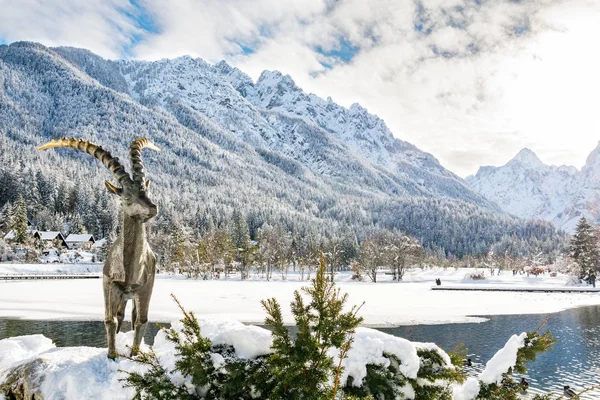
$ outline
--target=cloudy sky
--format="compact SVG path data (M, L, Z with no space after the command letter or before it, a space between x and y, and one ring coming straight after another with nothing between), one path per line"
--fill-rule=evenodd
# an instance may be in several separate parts
M0 44L21 40L37 41L50 46L65 45L87 48L107 58L128 58L152 60L189 54L213 62L224 59L256 78L263 69L276 69L288 74L306 91L331 98L345 106L358 102L385 120L396 136L432 153L448 168L462 176L474 173L480 165L502 165L524 147L530 147L545 163L581 166L600 139L600 50L600 1L596 0L172 0L0 0Z

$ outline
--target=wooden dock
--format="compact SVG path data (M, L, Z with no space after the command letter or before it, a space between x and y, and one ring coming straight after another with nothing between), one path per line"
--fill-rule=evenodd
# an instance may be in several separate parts
M69 279L99 279L101 275L76 274L52 275L46 274L44 275L40 274L38 275L34 274L29 275L0 275L0 280L6 280L4 281L13 280L46 280Z
M600 293L600 288L596 288L574 287L570 288L560 287L555 288L543 287L538 288L534 287L491 287L461 286L446 286L443 285L439 286L435 286L431 287L432 290L453 291L475 291L508 292L520 292L543 293Z

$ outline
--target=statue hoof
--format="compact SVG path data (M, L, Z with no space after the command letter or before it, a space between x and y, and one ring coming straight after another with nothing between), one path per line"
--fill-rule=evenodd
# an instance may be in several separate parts
M115 351L111 352L108 352L108 358L114 361L115 360L117 356L117 352Z

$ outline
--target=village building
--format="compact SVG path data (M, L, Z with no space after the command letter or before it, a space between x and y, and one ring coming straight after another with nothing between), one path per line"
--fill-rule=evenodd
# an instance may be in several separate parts
M89 234L71 234L66 238L66 242L70 249L91 250L91 249L95 242L93 235Z
M58 247L68 248L68 244L61 232L57 231L35 231L33 234L34 239L42 242L44 248L56 247L55 246L56 243Z

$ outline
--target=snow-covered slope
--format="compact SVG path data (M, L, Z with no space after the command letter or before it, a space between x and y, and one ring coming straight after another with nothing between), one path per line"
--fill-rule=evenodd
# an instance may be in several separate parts
M485 166L480 168L477 174L466 179L474 190L500 205L505 211L523 218L540 218L554 222L557 226L569 232L573 230L578 219L582 214L593 221L600 222L600 145L590 154L585 165L580 171L571 166L550 166L543 163L533 151L525 148L504 166L498 167Z
M433 156L393 137L383 121L358 105L346 108L303 92L290 77L266 71L256 83L242 72L223 62L214 65L189 57L154 62L105 60L86 50L70 48L49 49L39 44L22 42L0 46L0 167L9 170L14 165L26 165L30 175L42 170L45 175L81 185L91 192L101 191L109 172L88 157L71 151L36 152L36 145L61 136L77 136L97 142L125 161L130 140L148 135L164 151L144 154L150 178L155 182L152 191L162 209L156 224L167 228L178 221L197 231L226 224L234 210L247 217L253 235L265 223L279 225L299 234L316 231L320 235L335 235L350 231L360 238L379 228L397 229L415 236L427 246L437 246L457 255L485 252L489 246L508 234L529 238L533 229L540 239L554 236L552 226L514 219L467 186L466 182L443 168Z

